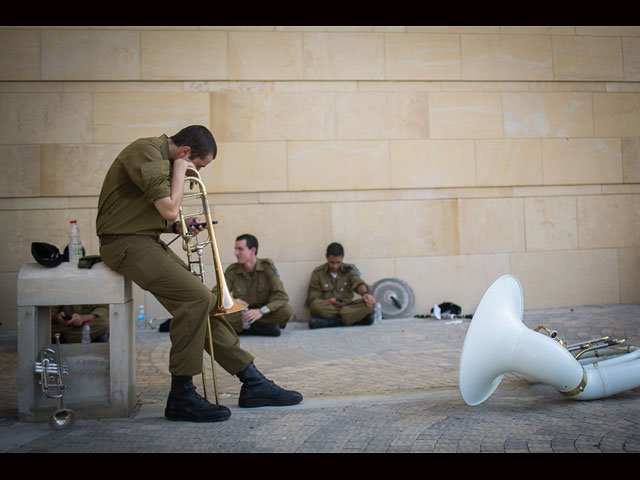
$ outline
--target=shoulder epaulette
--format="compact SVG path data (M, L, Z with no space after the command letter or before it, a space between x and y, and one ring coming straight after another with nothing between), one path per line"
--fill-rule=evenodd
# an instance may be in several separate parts
M274 262L269 258L262 258L261 261L268 264L272 269L274 271L275 275L279 277L279 273L276 267Z

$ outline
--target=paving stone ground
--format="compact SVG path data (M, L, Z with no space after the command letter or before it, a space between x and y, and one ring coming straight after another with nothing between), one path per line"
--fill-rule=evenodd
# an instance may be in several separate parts
M120 453L204 452L331 453L640 453L640 387L602 400L580 401L564 397L549 385L531 383L518 373L507 373L493 396L476 407L465 404L458 389L458 362L470 320L447 321L412 317L386 320L376 326L309 330L304 323L290 324L279 338L241 336L241 345L253 353L259 370L282 386L303 392L304 402L293 407L237 408L240 383L220 368L216 369L221 402L232 409L232 417L226 422L207 424L167 421L163 414L170 378L168 371L169 336L154 330L137 333L137 407L128 419L79 419L71 429L55 432L45 424L17 422L17 356L15 335L0 335L0 452L21 453L105 452ZM554 329L570 343L608 335L626 338L629 345L640 345L640 305L600 305L525 311L524 322L530 329L542 324Z

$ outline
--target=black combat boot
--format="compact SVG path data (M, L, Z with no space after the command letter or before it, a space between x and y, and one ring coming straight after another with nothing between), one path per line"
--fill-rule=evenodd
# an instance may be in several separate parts
M372 325L374 321L374 316L373 314L369 314L366 316L361 320L353 324L353 325L357 325L364 326Z
M281 335L281 331L280 327L277 323L273 324L263 325L256 325L255 323L250 325L250 327L242 332L242 334L249 335L267 336L271 336L276 337Z
M309 320L309 329L325 328L329 328L343 326L343 324L340 317L336 317L329 319L311 316Z
M291 391L285 390L263 376L254 365L252 361L244 370L236 374L242 383L242 385L238 402L240 407L249 408L267 406L286 406L298 404L303 398L301 394L295 391Z
M222 405L215 405L210 403L204 398L197 393L195 387L192 382L192 377L186 376L172 376L171 388L165 410L165 417L170 420L177 420L197 422L215 422L227 420L231 414L230 410L226 407Z

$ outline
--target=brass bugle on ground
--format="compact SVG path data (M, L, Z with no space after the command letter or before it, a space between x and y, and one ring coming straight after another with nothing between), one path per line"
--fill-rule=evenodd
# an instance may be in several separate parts
M39 361L36 361L34 367L36 374L40 374L40 382L43 393L45 397L58 400L58 408L49 416L49 424L52 429L57 430L61 430L71 427L75 421L75 413L70 409L64 407L63 398L65 386L63 376L68 374L67 366L62 364L60 352L60 333L55 333L56 342L54 347L43 347L40 352L40 356Z

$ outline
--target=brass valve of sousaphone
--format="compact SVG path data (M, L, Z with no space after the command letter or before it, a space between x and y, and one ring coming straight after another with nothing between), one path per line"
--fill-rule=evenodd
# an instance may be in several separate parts
M585 341L573 344L568 344L559 337L556 331L551 330L544 325L540 325L532 330L536 331L543 330L553 339L565 347L577 360L588 352L593 352L594 356L598 356L598 351L602 349L614 347L623 343L627 340L623 338L611 338L610 336L606 336Z
M198 188L196 192L183 194L183 201L198 198L201 202L201 210L188 214L184 212L183 205L180 206L179 215L182 232L182 245L187 255L189 270L200 278L206 285L204 263L204 248L210 246L212 250L216 279L217 304L215 310L210 314L216 316L228 314L243 310L247 307L234 300L228 290L221 263L215 238L213 226L216 222L212 218L207 196L207 191L198 171L190 166L185 175L185 184L190 186L194 185ZM204 224L207 232L207 239L203 242L199 242L196 235L190 232L186 220L189 218L203 216L205 220ZM218 403L218 394L211 326L211 322L207 320L207 333L216 403ZM203 385L206 397L206 384L203 371ZM193 256L197 255L196 261Z

